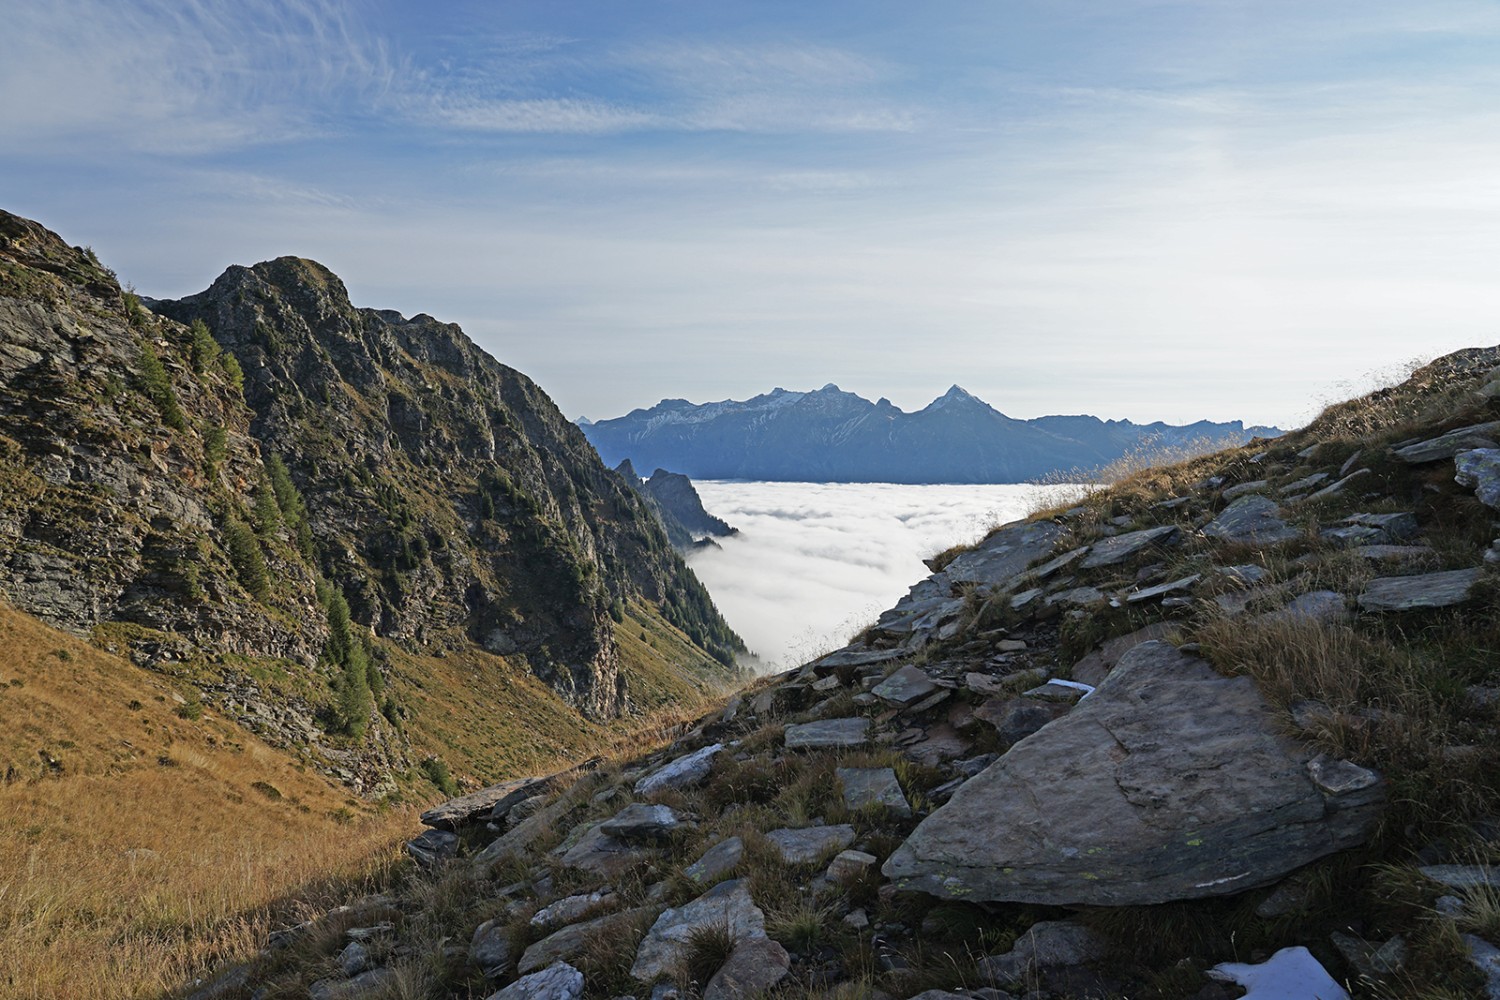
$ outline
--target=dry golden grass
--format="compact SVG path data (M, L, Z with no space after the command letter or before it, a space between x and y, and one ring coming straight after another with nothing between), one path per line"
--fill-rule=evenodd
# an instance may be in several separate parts
M376 812L318 775L207 710L198 720L180 718L170 689L160 678L0 606L0 772L12 775L0 788L0 821L7 847L0 855L0 995L21 999L155 997L189 982L219 960L254 952L270 929L383 880L415 818L403 811Z

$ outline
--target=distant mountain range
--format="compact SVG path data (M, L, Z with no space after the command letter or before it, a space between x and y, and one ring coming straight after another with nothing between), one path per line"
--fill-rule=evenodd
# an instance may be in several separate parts
M830 384L812 392L795 392L780 388L748 400L695 404L683 399L668 399L618 418L578 422L606 464L613 466L628 458L636 467L669 469L695 478L830 482L953 483L1017 483L1056 473L1096 469L1142 447L1172 447L1205 440L1224 446L1282 434L1278 428L1202 420L1188 425L1144 424L1087 416L1047 416L1026 420L1010 418L956 385L923 409L908 414L883 397L875 403Z

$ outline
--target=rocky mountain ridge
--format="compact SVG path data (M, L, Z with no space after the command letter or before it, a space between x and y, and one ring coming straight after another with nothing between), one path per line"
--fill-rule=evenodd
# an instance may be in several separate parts
M615 472L647 499L661 520L673 545L684 552L706 545L716 545L711 539L736 535L737 529L705 510L700 496L688 476L658 468L646 481L640 478L627 458L615 468Z
M175 302L138 299L86 250L69 246L38 223L0 212L0 584L13 605L174 676L283 747L300 747L366 792L389 787L389 775L410 766L388 659L397 651L441 656L475 648L520 663L578 711L591 718L611 718L631 708L632 665L617 633L668 627L698 646L693 663L655 669L725 672L742 647L636 493L600 464L591 447L532 381L485 355L453 324L352 306L340 279L315 262L291 257L228 270L204 293Z
M1288 438L1147 472L997 530L971 549L934 559L933 573L847 647L751 687L656 751L484 790L431 812L409 852L444 892L441 909L424 890L374 897L288 931L280 945L194 993L195 1000L306 989L316 998L421 994L501 998L814 996L985 1000L1142 997L1285 1000L1497 996L1495 900L1500 884L1500 426L1500 347L1440 358L1403 385L1336 407Z
M748 400L696 404L672 398L618 418L581 423L586 436L608 464L628 459L640 468L669 468L694 478L797 481L929 483L1012 483L1069 473L1086 474L1137 451L1188 447L1211 450L1281 433L1277 428L1202 421L1187 425L1143 424L1085 416L1047 416L1023 421L1008 417L956 385L920 411L906 413L883 398L874 403L830 384L811 392L791 392L780 388Z

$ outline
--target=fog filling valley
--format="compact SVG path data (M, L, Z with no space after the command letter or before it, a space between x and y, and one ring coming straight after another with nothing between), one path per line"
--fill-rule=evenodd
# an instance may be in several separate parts
M929 572L922 560L957 544L977 541L993 526L1025 516L1043 495L1056 496L1058 488L1027 485L914 485L696 481L705 508L739 530L739 535L717 540L722 548L705 548L689 557L690 565L708 589L722 613L761 661L761 669L784 669L843 645Z

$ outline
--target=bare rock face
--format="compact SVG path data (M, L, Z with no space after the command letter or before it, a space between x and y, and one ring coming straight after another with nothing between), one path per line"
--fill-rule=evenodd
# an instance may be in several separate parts
M1379 777L1354 765L1316 757L1310 749L1279 734L1272 710L1249 678L1223 678L1205 662L1154 640L1128 652L1101 686L1070 713L1017 745L920 824L882 869L899 887L949 898L1075 905L1137 905L1231 894L1270 883L1314 859L1365 841L1377 818L1384 795Z
M1004 526L979 543L974 549L955 558L944 570L952 583L1002 584L1020 573L1030 564L1051 554L1056 543L1066 531L1062 526L1052 522L1019 522Z

